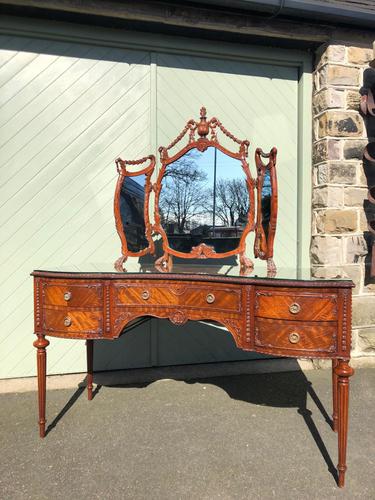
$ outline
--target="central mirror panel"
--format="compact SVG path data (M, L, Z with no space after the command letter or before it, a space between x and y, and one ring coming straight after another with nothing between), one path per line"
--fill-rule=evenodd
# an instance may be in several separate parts
M216 147L211 146L203 151L193 148L187 151L183 156L167 165L163 178L163 184L160 192L159 207L161 224L167 236L170 248L178 252L187 253L202 243L212 247L216 253L223 253L235 250L238 246L243 232L248 221L248 214L250 207L250 196L247 188L246 177L241 161L226 154Z

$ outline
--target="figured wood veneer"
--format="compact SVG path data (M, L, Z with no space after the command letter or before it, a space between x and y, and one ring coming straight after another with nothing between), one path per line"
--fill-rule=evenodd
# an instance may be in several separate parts
M103 302L103 290L101 284L80 284L68 282L63 283L45 282L43 285L43 301L45 305L80 307L100 307ZM70 294L70 298L66 301L65 294Z
M43 330L51 334L55 332L60 332L68 334L72 334L72 339L77 332L81 336L86 333L101 335L104 332L102 327L103 323L102 312L94 310L85 311L68 308L64 310L51 309L45 308L43 312L44 321L43 322ZM66 325L66 320L70 320L70 325Z
M337 320L337 311L338 303L337 294L327 293L295 292L265 289L256 291L255 298L255 315L261 317L279 319L306 321L333 321Z
M197 309L202 308L207 308L210 310L214 310L240 312L241 298L241 289L235 286L229 286L225 287L216 285L212 287L203 286L181 283L171 286L166 283L161 282L154 283L152 287L145 287L144 283L126 284L115 284L115 305L132 307L138 305L167 307L178 306Z
M117 338L128 323L141 317L148 316L168 319L177 325L196 320L212 320L227 327L232 335L237 346L243 349L284 356L286 348L289 356L296 357L302 356L300 346L304 351L303 356L322 357L336 353L336 357L350 354L350 308L348 289L343 288L342 283L335 290L329 281L318 287L316 281L306 287L306 282L290 281L288 288L283 280L267 280L268 286L257 284L265 280L225 277L219 275L216 282L212 276L198 275L194 281L194 275L176 275L175 280L157 278L147 274L119 279L119 275L112 275L114 279L107 280L107 275L98 275L96 281L93 276L56 279L57 274L47 273L50 277L43 277L36 289L36 316L38 324L36 330L46 331L50 335L72 338ZM290 332L296 321L303 330L299 345L284 344L283 337L278 337L274 325L283 326ZM267 325L275 340L270 341L262 325ZM71 299L67 302L64 298L65 291L71 291ZM291 313L291 307L295 303L299 308L298 313ZM69 315L72 325L65 326L64 319ZM256 340L256 325L258 329L258 340ZM271 321L261 323L261 319Z
M255 342L256 346L277 349L279 354L284 354L280 351L302 351L304 355L313 352L317 354L323 352L334 352L336 349L336 335L337 327L335 323L329 322L306 322L302 323L297 321L284 321L261 318L257 318L255 322ZM294 341L292 336L296 334L300 340Z
M348 414L348 383L353 371L349 366L351 339L351 289L353 285L351 281L308 281L254 278L239 278L221 275L215 276L187 274L183 275L165 274L161 280L160 274L117 274L109 273L97 274L59 273L36 271L34 275L34 310L38 371L39 422L40 436L45 437L46 349L49 343L45 336L87 339L88 373L88 397L92 398L92 373L93 339L114 339L120 336L125 327L141 317L148 316L167 319L177 326L183 325L188 321L209 320L225 326L231 334L237 347L243 350L290 357L324 358L333 359L333 426L338 432L339 454L338 473L338 485L343 487L346 468L346 453ZM68 301L63 297L67 291L71 293Z

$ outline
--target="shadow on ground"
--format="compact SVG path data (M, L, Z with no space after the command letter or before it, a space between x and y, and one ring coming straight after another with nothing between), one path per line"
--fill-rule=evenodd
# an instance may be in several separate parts
M329 470L337 483L337 471L317 428L312 418L312 413L307 407L307 395L309 395L326 422L332 428L332 419L313 388L311 383L296 361L296 369L293 373L293 384L290 384L290 373L282 373L260 374L251 375L251 384L243 381L248 379L249 375L222 377L201 378L197 380L184 380L188 384L209 384L214 385L226 392L230 398L257 405L284 408L295 408L304 421L312 436ZM52 422L47 426L46 434L53 430L59 422L76 402L85 390L86 386L85 378ZM110 386L117 389L146 387L159 379L155 379L151 382L140 384L131 384ZM96 373L94 379L97 384L93 393L93 400L104 385L99 383L102 374Z

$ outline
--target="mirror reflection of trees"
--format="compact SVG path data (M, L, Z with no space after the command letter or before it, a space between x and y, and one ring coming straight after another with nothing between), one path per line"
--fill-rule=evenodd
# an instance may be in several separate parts
M159 204L161 215L162 225L167 228L167 232L182 234L189 230L197 224L197 219L205 214L207 210L206 206L208 193L207 186L207 174L200 169L195 163L194 158L194 154L188 154L175 162L168 168L163 179L163 186Z
M216 184L216 215L224 226L241 226L246 224L248 211L249 211L249 196L245 182L241 179L220 179Z
M181 252L189 252L193 247L203 243L213 246L216 252L221 253L235 249L238 245L241 235L246 224L249 207L249 194L247 189L246 180L240 161L227 156L210 146L203 154L194 148L180 159L167 166L160 195L159 204L162 225L167 234L170 247Z

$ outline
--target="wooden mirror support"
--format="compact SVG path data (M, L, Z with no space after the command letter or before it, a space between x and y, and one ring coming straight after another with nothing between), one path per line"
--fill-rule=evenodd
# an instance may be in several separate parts
M278 200L277 189L276 164L277 150L274 146L269 153L265 153L259 148L256 149L255 156L255 160L257 171L257 215L254 246L254 256L267 261L267 267L268 275L272 275L276 274L276 267L273 258L273 250L277 219ZM262 158L268 159L268 163L264 165Z
M268 274L272 276L277 272L273 259L273 245L276 231L277 209L276 148L265 154L259 147L255 152L256 178L252 177L247 159L249 141L239 139L226 129L217 117L207 118L206 107L201 107L199 120L190 119L177 137L166 147L160 147L160 168L155 182L150 180L156 166L155 157L151 155L137 160L116 160L118 175L114 205L116 226L121 242L121 256L115 263L116 270L123 271L125 262L129 256L139 257L149 253L155 254L154 236L160 236L163 254L155 261L155 267L160 271L171 272L173 256L185 259L222 259L238 255L241 274L249 274L254 266L246 251L248 233L255 232L254 256L267 261ZM195 200L195 211L176 213L176 194L181 191L187 196L200 196L199 203ZM150 193L154 191L154 224L150 220ZM176 152L170 152L184 139L188 141ZM236 145L235 150L229 149L228 143ZM141 167L137 171L128 167Z
M149 215L150 195L152 188L151 177L155 167L155 155L151 155L137 160L123 160L119 157L116 161L118 176L114 200L114 211L116 228L121 241L121 255L116 261L114 266L117 271L124 271L124 264L129 256L138 257L154 252L154 242L152 238L152 229ZM139 170L128 170L128 166L143 166L146 162L150 163ZM141 182L137 183L134 178L141 178Z

